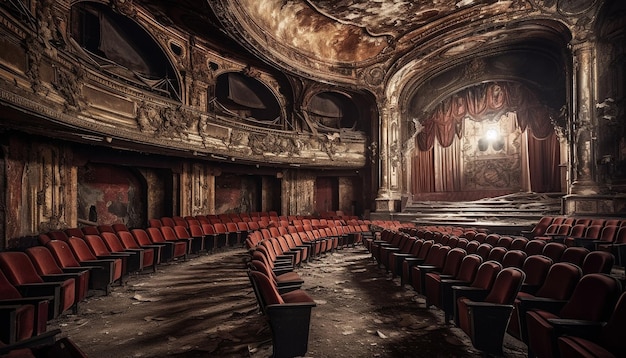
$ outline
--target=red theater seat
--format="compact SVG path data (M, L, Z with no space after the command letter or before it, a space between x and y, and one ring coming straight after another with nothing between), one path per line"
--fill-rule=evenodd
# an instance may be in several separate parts
M524 280L525 273L517 268L503 268L498 274L489 292L486 296L475 290L460 290L454 291L459 295L457 301L459 321L459 326L470 338L474 347L488 354L503 355L502 345L507 326L513 307L513 302Z
M18 288L18 290L26 289L31 290L40 289L39 294L55 297L52 301L53 308L52 313L52 318L72 308L76 314L78 303L76 299L76 284L74 278L64 278L40 276L26 253L22 252L0 252L0 268L3 272L11 284Z
M526 318L529 355L534 354L540 357L558 357L557 338L567 332L565 326L572 324L579 320L595 322L607 321L610 316L621 293L621 285L617 279L605 274L589 274L582 277L570 298L564 305L562 301L553 301L543 300L536 306L527 306Z
M597 357L624 357L624 332L626 332L626 293L623 293L620 298L611 316L605 325L588 324L585 330L579 330L566 336L562 336L558 338L558 345L560 356L570 358Z
M48 248L43 246L36 246L25 249L25 252L29 257L36 269L39 275L49 277L57 277L61 279L73 278L75 280L76 296L77 302L81 302L87 297L89 286L89 282L90 274L89 269L83 268L61 268Z

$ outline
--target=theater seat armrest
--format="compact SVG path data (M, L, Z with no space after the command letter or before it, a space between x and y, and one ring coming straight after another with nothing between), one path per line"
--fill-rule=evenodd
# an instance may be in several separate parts
M0 354L4 354L12 351L17 349L44 346L54 344L57 335L61 333L61 329L54 329L42 333L32 337L12 344L0 346Z
M111 265L113 265L115 261L112 259L100 259L96 260L92 260L81 262L81 266L84 265L84 267L94 267L102 269L107 269L111 267Z
M418 265L424 262L424 259L415 257L406 257L404 261L408 263L411 267L412 266Z
M280 295L297 290L301 289L301 285L293 284L289 285L281 285L277 287L277 290Z
M473 301L469 301L465 303L468 307L470 307L480 309L488 309L507 310L513 310L513 305L497 304L487 302Z
M552 313L557 314L560 310L567 302L566 300L556 300L547 298L533 297L519 297L520 302L519 307L520 311L536 310L537 309L547 311Z
M521 287L520 286L520 291L526 293L534 295L539 288L541 286L537 285L531 285L523 283Z
M80 269L86 270L84 269L91 270L100 270L104 269L104 263L99 264L93 263L92 264L83 262L81 265ZM111 261L107 261L108 263L113 262Z
M440 280L449 279L453 279L454 276L453 275L445 274L440 274L442 273L438 274L438 275L440 279ZM435 272L434 274L436 274Z
M51 301L55 298L52 296L33 296L31 297L27 297L11 299L0 299L0 305L16 305L33 304L37 304L38 302L45 301Z
M47 282L45 283L36 283L20 285L15 286L22 295L23 296L33 297L34 296L51 296L55 298L55 299L59 297L60 293L60 283L56 282Z
M296 308L309 308L316 307L316 303L314 302L295 302L297 303L292 303L274 304L266 306L267 311L276 310L284 310Z
M100 257L107 258L118 258L129 257L133 255L133 253L127 252L113 252L109 255L104 255Z
M604 322L569 319L554 318L547 321L552 324L556 336L566 335L579 337L594 341L600 337L602 331L602 327L607 323Z
M392 252L393 255L397 257L404 257L406 258L414 256L408 253L402 253Z
M46 282L55 282L60 283L65 280L70 279L75 279L77 278L81 275L77 273L65 273L61 274L41 275L41 278Z
M276 266L271 270L273 271L275 275L280 275L286 273L293 272L293 268L291 267L276 267Z
M440 284L444 284L453 286L457 285L458 286L467 286L470 284L469 282L456 279L442 279Z
M489 291L487 290L474 287L466 286L452 286L454 296L455 300L461 297L465 297L472 301L483 301L487 295Z
M91 267L68 267L61 269L66 273L68 273L81 274L85 272L88 272Z

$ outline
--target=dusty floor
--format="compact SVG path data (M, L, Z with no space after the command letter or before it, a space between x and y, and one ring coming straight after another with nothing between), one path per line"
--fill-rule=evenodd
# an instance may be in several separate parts
M92 358L119 357L271 357L271 336L263 317L257 313L257 305L245 269L244 261L246 254L242 248L210 255L195 256L189 260L160 266L156 274L144 273L130 277L124 287L116 286L108 297L96 294L81 304L79 315L67 315L51 323L51 328L59 327ZM372 261L368 252L362 247L341 250L299 268L298 272L305 282L303 287L315 300L318 306L313 309L307 357L480 357L480 353L473 349L467 337L457 328L443 325L443 313L435 308L425 309L423 298L412 291L399 285L399 279L393 280ZM505 340L505 357L526 357L525 348L508 336Z

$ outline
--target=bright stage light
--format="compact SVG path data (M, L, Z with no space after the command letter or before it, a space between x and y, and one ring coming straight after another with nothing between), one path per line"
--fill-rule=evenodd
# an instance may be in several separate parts
M499 134L497 130L493 129L488 129L485 134L485 138L489 141L493 141L497 139L499 136Z

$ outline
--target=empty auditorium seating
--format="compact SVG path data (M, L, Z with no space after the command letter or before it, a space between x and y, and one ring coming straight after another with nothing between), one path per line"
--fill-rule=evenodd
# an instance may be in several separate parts
M250 268L263 273L270 278L271 283L276 287L280 294L286 293L298 289L300 289L304 281L296 272L292 272L284 273L280 275L276 275L271 269L265 262L264 260L252 259L249 264Z
M89 280L90 274L89 269L81 268L66 268L64 269L59 266L49 249L43 246L35 246L26 249L25 252L28 256L33 264L39 275L49 278L55 277L60 280L62 279L73 278L75 281L75 295L77 302L83 301L87 296L89 285Z
M117 234L121 244L125 250L133 252L139 252L142 260L141 268L152 267L152 271L156 273L156 267L160 262L160 251L162 247L157 245L152 245L140 246L135 239L132 234L128 231L118 231Z
M567 335L562 336L558 338L558 349L561 357L575 358L584 357L624 357L624 332L626 332L626 293L622 293L620 298L606 324L600 325L593 323L587 323L585 328L585 322L578 322L579 326L575 332L569 331Z
M440 244L436 244L431 240L427 240L422 243L416 256L412 256L404 257L402 261L401 282L402 286L406 283L411 283L411 275L412 267L416 265L421 264L426 260L431 249L435 249L441 246Z
M556 242L548 242L544 247L541 254L550 258L555 262L561 261L560 260L561 256L567 247L565 244Z
M524 263L527 258L527 254L523 251L519 250L508 250L504 255L501 261L500 261L503 266L503 268L512 267L522 268Z
M538 223L534 225L532 229L527 231L522 231L522 234L526 237L530 239L534 238L535 236L539 236L543 235L548 227L552 223L554 218L550 216L545 216L540 219Z
M107 280L108 282L104 288L107 294L109 293L110 283L117 282L122 286L124 282L124 274L125 274L122 260L119 258L108 258L100 259L91 251L89 247L83 239L75 238L70 238L68 241L69 246L76 259L81 265L101 267L104 272L102 278ZM60 248L59 253L64 254L66 253L65 249L60 245L55 244L49 243L52 252L54 252L56 248ZM98 282L99 286L103 282Z
M605 274L588 274L581 278L570 298L566 303L546 300L541 300L541 306L529 306L526 315L526 321L527 327L529 356L536 355L540 357L558 357L557 338L567 332L561 327L574 320L581 320L595 322L607 321L610 316L621 293L621 285L617 279Z
M167 261L177 258L181 258L186 259L188 251L188 241L170 240L166 240L161 232L160 228L149 227L145 229L145 231L150 240L152 244L160 245L164 245L166 247L163 252L163 259ZM135 235L142 236L142 233L135 230L131 231Z
M440 272L447 275L455 275L463 258L466 254L466 251L462 249L452 249L448 246L441 246L437 251L430 254L424 263L413 267L411 276L414 289L419 293L425 294L425 275L430 272ZM427 260L432 256L433 260Z
M459 327L469 336L474 347L488 354L502 355L502 344L513 306L513 302L524 280L525 273L517 268L504 268L497 275L493 284L486 295L478 290L455 290L458 313Z
M137 269L129 265L131 254L119 252L111 252L100 235L90 235L86 234L82 242L86 243L89 249L97 259L110 259L115 261L117 266L121 267L122 278ZM73 249L77 247L77 241L73 240L70 245Z
M564 262L569 262L574 264L580 267L582 267L584 260L586 256L590 251L583 247L578 247L572 246L564 250L561 256L559 261Z
M304 356L308 349L308 343L311 311L316 305L312 298L303 290L296 290L281 295L266 275L258 271L249 270L250 280L255 292L259 306L267 319L272 333L273 357L287 357Z
M40 295L53 296L51 303L52 307L49 317L53 318L72 308L75 314L78 309L78 304L76 297L75 278L55 277L49 278L39 275L27 254L20 252L0 252L0 268L3 272L11 284L15 286L20 290L37 291Z
M184 240L188 241L189 248L189 252L196 254L203 250L204 244L204 235L192 235L188 229L188 227L180 225L176 225L174 228L175 237L179 240Z
M63 269L81 270L85 269L89 269L89 289L104 290L107 295L109 292L110 286L114 281L114 264L112 260L96 260L92 262L80 262L71 249L68 243L57 240L51 240L46 246L50 251L58 265Z
M0 269L0 322L3 322L0 331L0 341L9 344L17 342L45 332L47 328L47 321L54 314L49 314L49 310L54 309L50 305L55 296L46 296L42 295L38 292L33 292L29 295L27 289L21 288L22 292L9 281Z
M460 282L453 280L450 282L441 281L442 288L442 307L444 311L445 321L448 322L454 317L456 321L456 297L462 297L454 292L465 287L467 287L472 290L489 290L497 275L502 270L502 266L500 263L493 261L489 261L481 263L472 281L470 282Z
M121 254L125 254L127 262L126 264L127 270L129 273L142 271L144 267L144 250L127 250L122 244L120 239L116 234L111 232L105 231L106 232L101 232L100 236L105 244L110 253L114 255Z
M531 255L533 256L528 256L523 265L522 268L526 275L525 281L521 289L521 291L533 294L543 284L548 273L550 266L554 263L552 259L542 255Z
M451 292L444 293L443 290L442 282L448 284L449 288L453 283L464 284L470 284L473 280L478 268L483 261L480 256L473 254L466 254L462 259L456 273L452 275L446 275L442 273L428 272L425 277L425 293L427 306L434 305L442 309L442 296L445 294L450 294Z
M559 300L563 301L569 299L578 282L582 276L582 270L577 266L570 263L555 263L550 268L542 286L533 294L525 292L519 292L515 301L513 313L509 324L508 331L511 335L527 343L525 315L527 310L525 303L536 299L540 300L544 299Z

